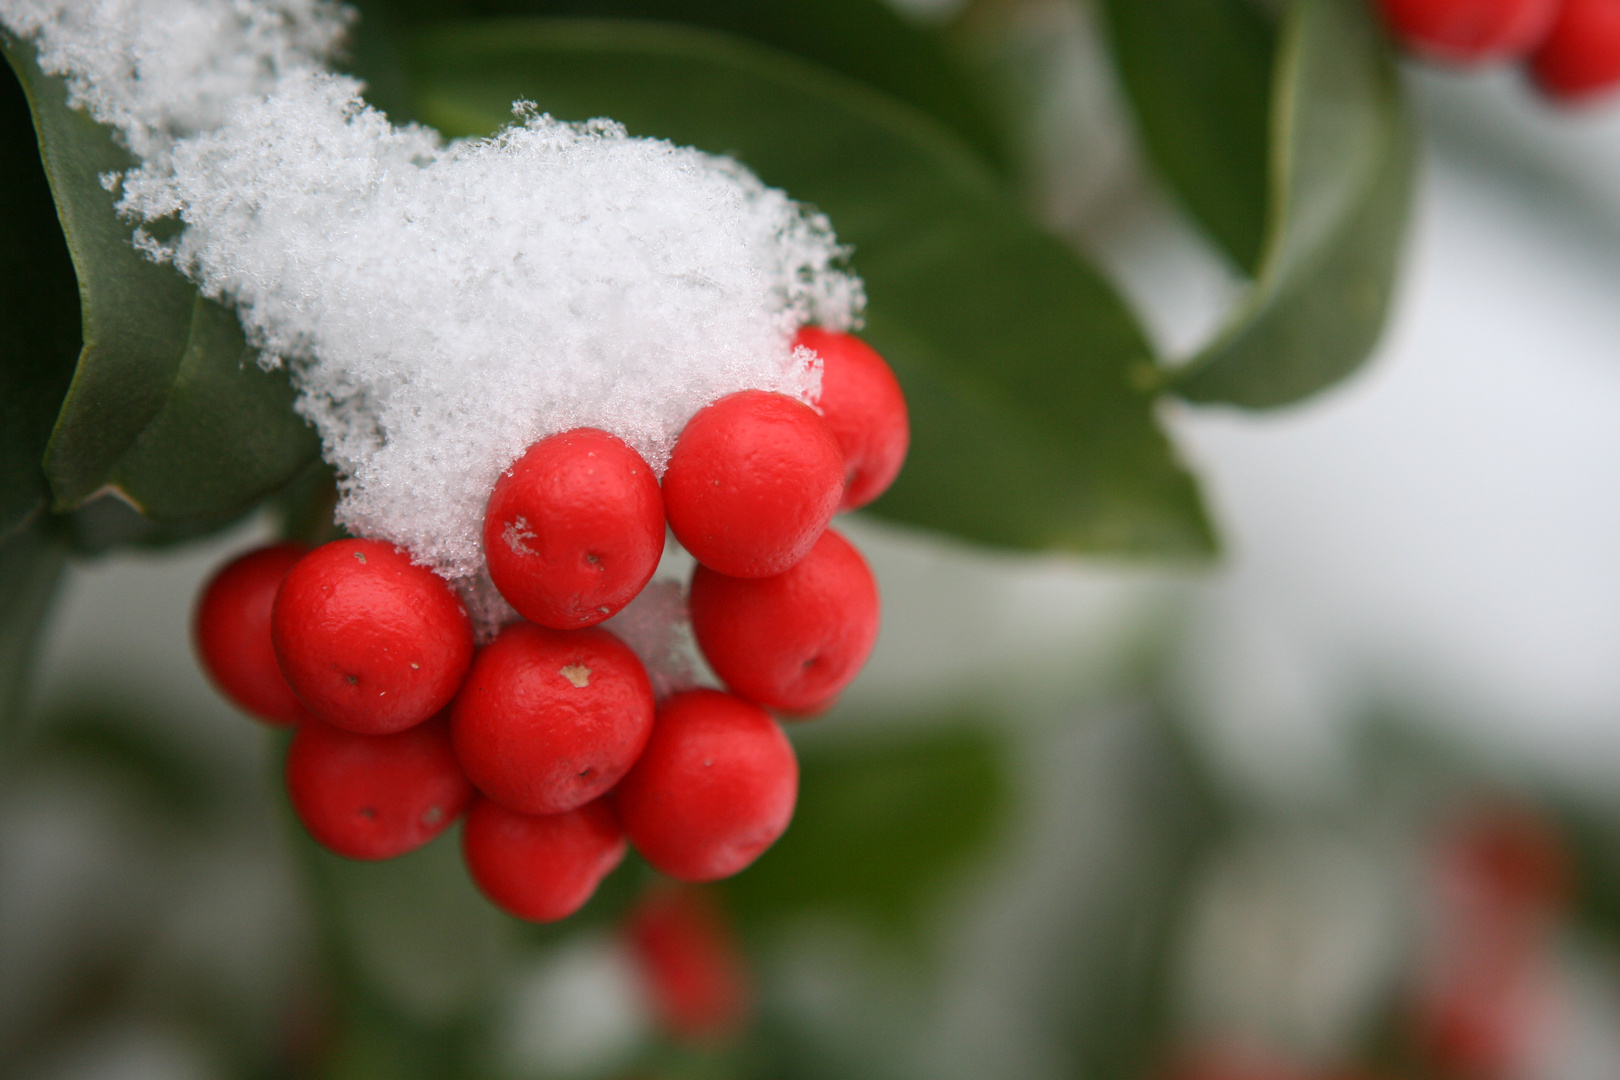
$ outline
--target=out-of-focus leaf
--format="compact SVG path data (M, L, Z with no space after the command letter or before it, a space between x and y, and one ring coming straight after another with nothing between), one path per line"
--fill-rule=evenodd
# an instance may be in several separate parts
M145 801L179 823L195 823L219 812L232 794L204 757L175 737L165 737L172 732L172 717L143 716L114 701L91 698L54 709L42 721L38 736L29 741L27 752L31 762L68 761L100 767L132 781Z
M1186 399L1263 408L1288 404L1338 381L1358 366L1376 344L1386 319L1408 210L1414 162L1412 140L1394 65L1370 6L1362 0L1291 0L1284 11L1276 55L1271 128L1271 189L1267 233L1257 281L1216 341L1172 376L1172 388Z
M782 838L747 871L723 885L732 909L741 919L756 920L809 909L835 909L891 925L906 920L990 835L1005 805L1007 784L997 745L984 726L952 726L882 743L805 751L801 756L800 794L794 821Z
M1107 0L1105 7L1120 75L1131 99L1148 152L1189 209L1238 266L1253 275L1259 261L1266 222L1268 182L1268 125L1274 33L1273 22L1254 0Z
M261 372L247 353L234 316L205 299L172 268L153 263L133 249L130 227L118 219L101 176L128 168L132 161L105 129L68 104L64 83L39 71L31 46L4 35L5 54L28 95L48 179L78 279L83 348L45 453L44 464L58 510L74 509L110 488L155 519L173 522L222 517L244 509L297 474L317 447L313 434L291 408L292 396L284 375Z
M311 846L309 855L322 879L354 970L364 980L368 992L415 1022L432 1026L450 1023L483 1001L500 963L505 918L483 898L469 878L460 855L459 830L453 829L419 850L381 863L355 862Z
M911 456L894 489L872 508L883 516L994 544L1163 555L1206 552L1213 543L1192 480L1175 461L1151 414L1152 398L1131 381L1153 376L1145 343L1133 319L1101 277L1074 252L1030 222L970 152L928 117L867 87L736 37L648 23L530 20L442 27L420 33L409 54L419 114L450 134L486 134L509 120L511 102L522 97L561 117L613 116L636 132L737 156L767 180L825 211L854 253L871 298L866 336L892 363L911 402L913 433Z
M45 620L66 560L66 549L50 532L43 518L36 518L0 542L0 745L10 744L25 706L31 670Z
M79 345L78 293L71 261L37 151L37 142L26 99L19 84L8 69L0 71L0 252L0 539L9 535L46 507L48 491L40 464L50 432L73 371Z
M1088 828L1106 830L1106 841L1091 835L1087 841L1098 854L1091 866L1098 879L1088 884L1083 912L1077 910L1067 940L1051 944L1060 961L1053 967L1069 974L1054 996L1056 1006L1041 1021L1076 1063L1075 1074L1104 1080L1132 1080L1162 1074L1177 1045L1177 995L1185 934L1181 930L1192 909L1191 894L1212 848L1233 829L1235 814L1199 761L1183 723L1143 703L1097 749L1108 757L1107 802L1092 805Z
M736 34L831 69L899 99L949 127L988 162L1005 169L1010 164L1006 138L982 105L976 88L950 56L940 33L906 20L885 0L694 0L391 0L380 4L375 1L361 5L365 15L358 32L363 41L373 15L396 25L451 18L535 16L658 20Z

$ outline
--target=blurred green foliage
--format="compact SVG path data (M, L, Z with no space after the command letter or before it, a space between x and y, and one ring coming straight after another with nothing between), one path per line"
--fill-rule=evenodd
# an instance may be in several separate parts
M953 54L947 32L911 24L880 0L466 0L365 2L350 56L380 107L463 136L495 131L521 96L562 117L615 116L632 130L736 156L771 183L827 212L870 290L867 335L895 366L911 401L914 441L906 472L874 512L982 544L1151 557L1201 557L1216 545L1198 492L1153 418L1160 393L1259 407L1287 404L1345 377L1372 349L1386 315L1409 200L1411 141L1388 50L1359 0L1184 0L1108 4L1113 54L1152 160L1210 238L1254 280L1220 336L1182 370L1159 366L1134 315L1083 249L1043 228L1021 193L1012 121ZM67 558L132 545L165 546L209 534L272 502L290 534L317 540L329 529L333 484L282 374L261 371L231 312L135 251L98 176L129 164L110 134L67 106L62 81L40 74L29 46L0 34L9 68L0 81L0 531L0 730L14 735L32 655ZM306 1075L315 1059L329 1078L475 1076L501 972L583 930L610 931L653 874L633 857L566 928L526 928L490 909L465 879L452 835L385 867L348 864L300 843L320 922L322 977L333 998L314 1000L309 1060L242 1059L240 1075ZM936 902L1015 821L1016 788L994 720L946 713L919 729L874 740L806 741L798 818L781 843L719 893L751 940L766 940L808 914L850 919L893 939L922 937ZM1223 833L1226 813L1168 727L1151 725L1134 758L1139 792L1121 818L1141 856L1121 879L1064 1007L1039 1022L1067 1031L1087 1076L1135 1076L1156 1065L1169 1018L1170 952L1198 861ZM51 721L16 762L76 761L127 773L152 804L176 819L208 819L228 797L162 741L88 711ZM644 1064L666 1076L818 1076L813 1056L794 1056L800 1034L766 1019L771 1041L719 1056L652 1049Z

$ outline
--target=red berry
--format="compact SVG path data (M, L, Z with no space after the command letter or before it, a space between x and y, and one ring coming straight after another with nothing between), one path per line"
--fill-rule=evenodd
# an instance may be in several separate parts
M632 843L647 861L666 875L688 882L712 881L732 875L747 867L782 834L791 819L797 795L798 767L792 747L780 728L761 708L719 691L700 689L674 695L660 708L653 734L640 759L613 793L620 819Z
M437 718L401 732L382 735L357 734L311 719L300 725L290 745L286 761L286 781L293 809L313 837L329 850L352 859L377 860L395 857L425 845L463 814L476 794L456 761L445 719Z
M669 525L683 546L703 565L736 577L761 577L782 572L806 555L838 509L844 490L844 462L835 437L815 411L790 397L761 391L743 391L718 400L692 416L676 442L662 485Z
M203 667L219 691L239 707L262 720L277 725L294 724L310 716L280 671L271 641L271 613L276 594L287 573L307 552L300 544L281 544L256 549L230 562L215 574L201 593L193 621L193 641Z
M440 712L455 694L472 659L473 637L470 620L450 586L430 570L413 564L406 553L382 542L349 539L330 542L305 557L288 573L274 604L271 633L281 670L302 701L319 719L362 734L385 734L409 728Z
M650 581L662 554L665 532L662 497L656 477L637 453L619 439L601 430L584 428L548 437L533 445L497 482L488 504L483 529L484 550L491 578L505 599L526 619L555 629L575 629L597 624L624 607Z
M591 897L601 880L620 864L626 852L625 836L610 807L601 800L558 814L541 816L516 813L488 799L478 799L463 828L463 853L473 880L492 902L513 916L536 922L554 922L575 913Z
M876 583L860 552L830 529L805 559L782 575L759 579L731 578L699 566L693 576L690 599L693 632L712 668L735 694L769 708L802 715L823 710L860 672L877 638L880 606Z
M1568 905L1574 889L1568 849L1553 825L1529 807L1505 801L1478 804L1449 825L1440 854L1439 866L1442 900L1450 905L1449 920L1454 923L1462 918L1501 924L1534 925L1549 918ZM1510 935L1499 931L1491 936L1504 938Z
M654 703L650 682L636 654L606 630L558 631L519 622L504 629L496 640L480 652L452 708L452 727L457 753L469 777L485 795L515 812L552 815L578 807L605 793L629 770L646 744L653 727Z
M653 1005L665 1028L677 1037L701 1041L718 1040L735 1033L745 1022L750 1006L749 975L735 935L709 893L693 888L659 889L642 900L630 914L625 933L645 981Z
M1467 65L1526 57L1545 37L1552 24L1560 0L1381 0L1385 17L1393 33L1408 49L1439 61Z
M845 459L846 487L840 509L853 510L870 503L885 491L899 473L909 447L909 422L905 397L890 367L875 350L851 335L807 327L800 331L794 343L812 349L824 362L820 406L822 418L837 439Z
M1537 85L1550 96L1571 103L1593 97L1620 85L1620 0L1563 0L1550 35L1533 57L1531 71Z

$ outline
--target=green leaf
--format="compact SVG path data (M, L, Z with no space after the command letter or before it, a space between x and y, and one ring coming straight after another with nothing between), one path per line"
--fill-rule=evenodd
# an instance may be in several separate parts
M1257 281L1219 337L1188 365L1172 375L1172 388L1186 399L1263 408L1288 404L1335 382L1356 368L1378 342L1389 306L1410 199L1414 161L1413 143L1394 65L1371 9L1363 0L1292 0L1282 19L1272 105L1270 218Z
M247 346L236 314L214 302L197 295L186 346L163 406L114 465L108 480L156 522L180 522L228 515L245 508L298 476L319 454L319 436L293 410L294 393L284 371L267 372L258 365L256 353Z
M110 489L156 520L174 522L219 518L241 511L297 474L316 451L315 437L291 408L292 397L285 375L260 372L246 349L234 316L198 294L173 268L149 262L131 246L131 229L116 217L113 197L99 179L132 163L107 130L68 105L64 83L39 71L30 46L4 36L5 54L26 90L57 211L78 278L83 349L44 456L57 510L74 509Z
M1260 257L1267 212L1268 124L1274 32L1272 21L1253 0L1107 0L1104 5L1120 74L1134 108L1143 140L1153 160L1195 216L1238 266L1253 275Z
M41 632L66 561L65 547L51 534L43 518L36 518L0 543L0 745L12 743L26 706L28 686Z
M940 33L906 20L886 0L777 0L763 4L755 0L390 0L384 4L374 0L361 5L364 13L359 36L363 42L372 17L402 25L449 18L535 16L643 19L682 24L738 35L826 67L895 97L946 125L988 161L1005 170L1011 167L1006 135L991 119L976 88L952 58Z
M880 743L802 750L799 800L792 825L779 841L749 869L723 886L738 917L756 920L811 909L836 909L890 926L917 916L920 907L990 837L1006 805L1008 784L998 746L983 725L954 725Z
M40 466L50 431L71 376L79 345L78 295L71 261L40 161L26 97L10 70L0 70L0 203L5 209L0 215L0 538L6 537L46 508L48 489Z
M73 555L96 555L121 547L166 548L214 535L241 522L246 515L245 511L219 517L196 518L175 522L157 522L143 515L113 489L66 514L52 515L49 519L55 531Z
M449 134L487 134L508 120L513 99L528 98L561 118L612 116L636 132L737 156L772 184L825 210L854 254L871 298L866 336L892 363L912 403L913 445L907 466L893 490L872 509L883 516L994 544L1153 554L1205 553L1212 541L1192 480L1175 462L1151 415L1152 398L1131 381L1153 373L1141 332L1110 287L1076 253L1032 223L972 153L930 118L859 83L737 38L679 27L637 23L531 20L441 27L419 34L408 54L419 114Z

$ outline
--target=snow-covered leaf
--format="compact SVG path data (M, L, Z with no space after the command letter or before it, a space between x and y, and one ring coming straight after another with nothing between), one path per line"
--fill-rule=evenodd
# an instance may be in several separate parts
M308 463L317 448L313 434L295 413L285 375L261 372L247 353L233 315L205 300L174 269L148 261L131 246L131 227L119 220L101 176L130 166L129 155L84 112L68 107L64 83L39 71L30 46L2 34L7 59L23 84L39 135L41 153L79 285L83 349L45 453L44 466L58 511L75 508L111 486L158 521L185 521L220 517L242 509L286 482Z

